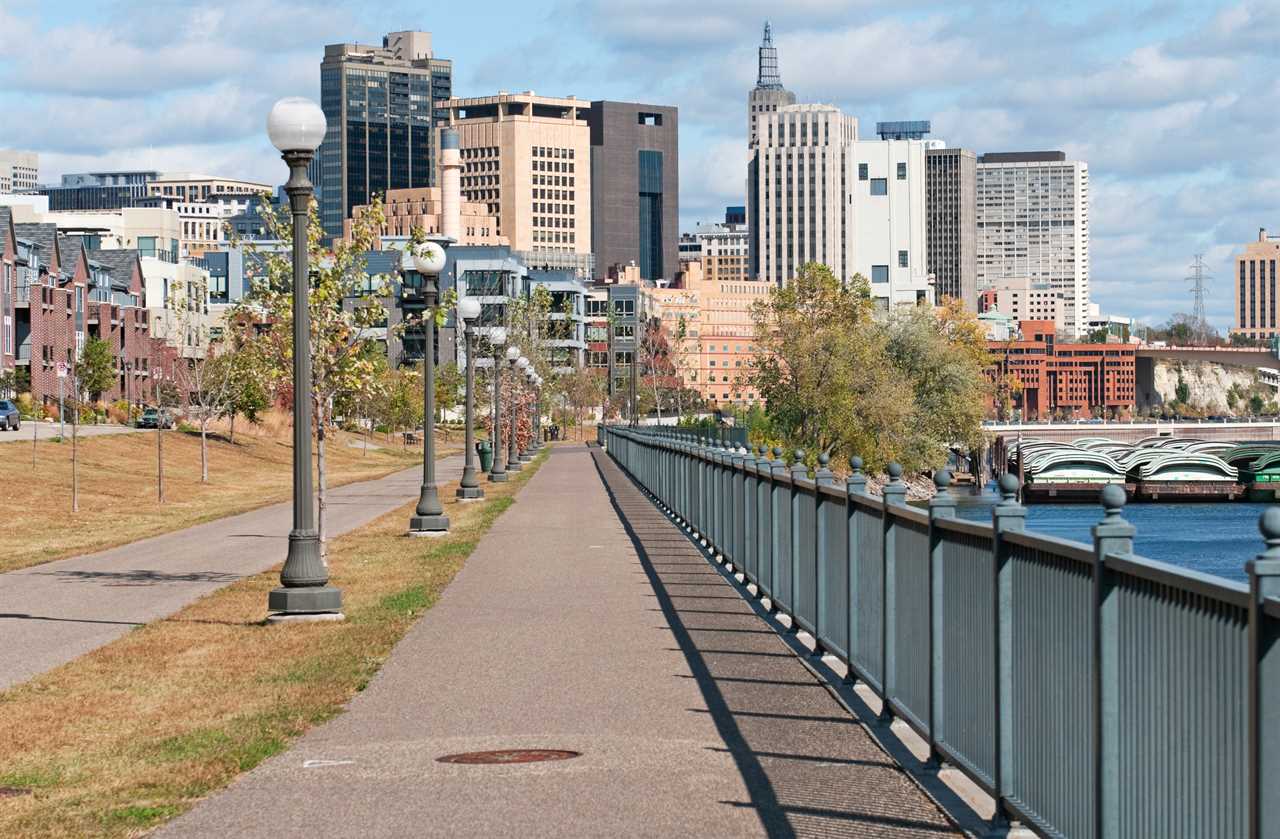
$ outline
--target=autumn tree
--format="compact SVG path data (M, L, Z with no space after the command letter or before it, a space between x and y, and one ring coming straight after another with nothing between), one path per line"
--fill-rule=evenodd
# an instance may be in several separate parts
M77 366L79 380L84 392L95 402L101 399L101 395L112 388L116 380L116 363L109 344L101 338L89 337L85 342Z
M335 417L333 407L341 393L358 391L373 371L368 348L377 343L375 329L386 321L384 298L389 294L389 277L368 274L364 254L380 247L380 229L385 218L379 198L375 198L369 209L354 220L350 237L336 240L331 250L321 244L322 231L315 202L311 205L308 243L311 382L313 425L316 441L318 511L317 524L323 552L326 548L327 471L326 466L326 439ZM261 253L263 270L251 279L251 289L234 313L268 325L257 339L268 365L284 380L292 369L293 350L292 263L292 220L287 206L278 207L263 199L260 210L271 237L279 241L280 246Z

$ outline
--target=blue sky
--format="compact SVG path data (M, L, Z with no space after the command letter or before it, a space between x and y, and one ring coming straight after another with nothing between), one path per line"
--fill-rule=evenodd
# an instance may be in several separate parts
M1207 312L1219 328L1231 324L1231 256L1262 227L1280 229L1280 0L1237 3L1171 2L956 3L907 0L891 4L853 0L697 2L690 0L577 0L544 4L493 0L482 4L324 0L227 0L214 4L120 0L0 0L0 147L34 148L42 155L42 180L98 167L205 171L275 182L282 171L262 128L272 100L284 95L318 96L318 65L325 42L377 42L387 30L431 30L437 54L454 60L456 95L482 95L502 89L675 104L681 111L681 228L719 217L725 204L744 204L745 98L755 76L755 52L763 19L772 19L784 83L805 101L831 102L858 116L867 135L881 119L932 119L935 136L977 151L1060 149L1090 164L1093 192L1091 222L1093 297L1108 311L1157 323L1191 307L1186 276L1194 253L1204 253L1212 274Z

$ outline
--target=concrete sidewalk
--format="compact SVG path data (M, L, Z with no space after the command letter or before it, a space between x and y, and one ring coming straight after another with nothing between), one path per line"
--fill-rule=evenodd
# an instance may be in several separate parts
M73 659L119 637L134 626L168 616L202 596L239 579L263 572L285 559L292 518L292 502L284 502L94 554L43 564L0 575L0 687L0 691ZM415 498L421 484L421 466L378 479L350 484L330 490L327 523L330 538L346 533ZM461 454L437 461L438 480L455 481L462 472Z
M957 836L939 810L890 759L709 562L598 450L560 446L481 542L439 602L414 626L367 689L350 703L348 710L158 832L167 837L280 836L313 837L492 836ZM517 765L461 765L436 762L440 756L466 751L516 748L564 749L582 752L576 759Z
M35 433L38 440L46 441L60 434L64 426L56 422L46 422L34 423L24 420L16 431L4 430L0 432L0 443L10 442L31 444L33 437L33 425L39 425ZM91 424L81 424L76 433L80 439L121 434L140 433L145 430L128 426L108 424L95 425ZM73 430L72 424L68 422L65 426L65 440L70 441Z

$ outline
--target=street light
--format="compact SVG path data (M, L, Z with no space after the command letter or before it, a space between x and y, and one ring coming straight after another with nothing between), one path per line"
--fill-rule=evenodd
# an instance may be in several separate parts
M435 406L434 387L435 365L435 308L438 302L437 276L446 266L444 250L440 245L429 242L407 248L402 255L401 266L407 277L411 273L416 273L419 279L416 285L425 305L422 317L424 352L423 395L424 419L423 480L415 515L411 517L409 533L414 536L435 536L447 534L450 520L445 516L439 497L435 476L434 414Z
M531 365L525 368L526 379L530 387L531 394L534 398L531 406L529 419L530 423L530 438L528 443L520 453L519 457L522 462L530 462L533 458L536 416L536 391L534 391L537 375Z
M507 356L511 369L511 377L513 389L510 423L508 435L507 469L511 472L522 471L522 463L519 457L517 444L519 409L520 374L528 364L528 360L521 353L517 346L508 347Z
M329 572L321 553L318 531L315 524L311 465L312 387L309 310L308 213L314 190L306 171L327 130L324 114L314 102L300 97L289 97L276 102L267 119L267 132L291 172L285 190L289 196L292 216L293 262L293 519L286 562L281 572L281 586L269 592L268 607L272 622L295 620L341 620L341 590L329 585Z
M465 333L465 409L464 468L460 484L456 492L456 497L462 500L474 500L484 498L484 493L477 482L475 461L474 424L474 325L481 312L481 305L475 297L464 297L459 299L456 307L457 315L463 323Z
M507 335L505 328L497 327L490 331L490 342L493 347L493 413L492 428L493 458L488 480L492 482L504 482L508 480L505 468L505 452L502 443L501 402L500 396L503 354L501 348L506 343Z

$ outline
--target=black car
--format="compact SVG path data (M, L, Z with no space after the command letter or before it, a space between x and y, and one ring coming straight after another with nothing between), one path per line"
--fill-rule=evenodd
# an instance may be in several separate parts
M20 427L20 413L16 404L12 400L0 399L0 430L18 430Z

